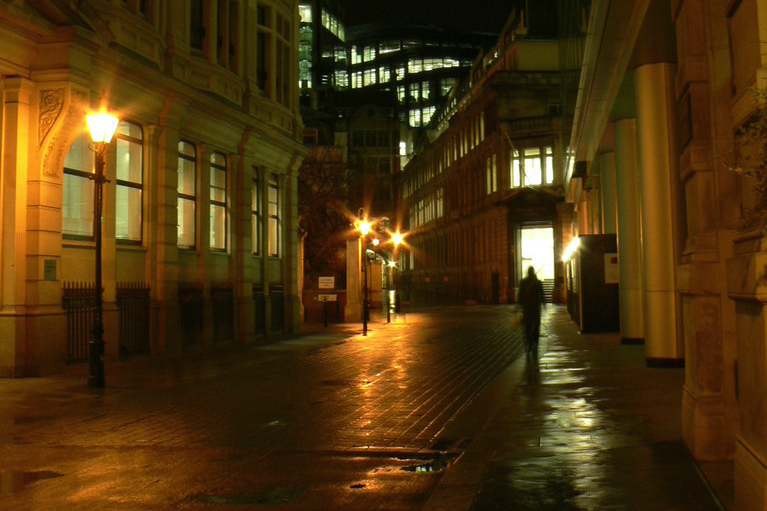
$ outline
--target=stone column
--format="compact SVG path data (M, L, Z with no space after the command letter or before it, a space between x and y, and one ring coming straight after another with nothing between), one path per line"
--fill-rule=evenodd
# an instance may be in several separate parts
M602 233L609 234L615 234L617 231L616 221L617 217L616 196L615 154L614 152L599 154L600 166L600 187L602 203Z
M147 127L149 141L154 149L148 165L154 172L149 173L147 187L150 197L148 215L148 277L150 282L152 297L153 328L151 332L151 348L153 353L177 356L181 354L181 335L178 302L178 260L179 256L178 243L178 158L179 128L186 106L173 97L167 97L160 125L151 125Z
M617 217L617 236L619 259L620 282L619 286L621 337L623 342L630 343L644 342L644 323L643 274L637 158L636 135L636 119L623 119L614 121L615 147L616 200L619 205Z
M635 70L636 85L637 127L639 158L639 189L640 195L643 268L646 358L648 365L682 365L684 352L679 331L679 306L676 288L676 272L679 252L679 189L675 115L676 107L674 85L675 65L668 63L642 65Z
M346 283L347 299L344 315L344 322L362 322L362 289L361 266L361 238L347 240L346 252L347 266L347 279Z
M26 376L28 358L34 359L34 354L27 353L25 319L25 292L27 236L27 177L29 162L30 101L34 83L19 76L5 79L0 90L2 94L2 110L0 117L3 122L2 138L3 160L0 170L0 219L2 226L0 233L0 377L17 376Z

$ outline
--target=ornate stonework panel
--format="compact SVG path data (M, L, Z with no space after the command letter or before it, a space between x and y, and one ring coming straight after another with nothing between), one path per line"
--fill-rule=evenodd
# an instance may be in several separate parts
M63 109L64 103L65 92L63 88L56 88L58 89L43 90L40 93L39 137L38 140L41 145L50 131L53 125Z
M84 109L87 104L88 96L86 92L77 90L72 90L69 95L68 106L64 89L55 89L53 90L41 91L40 118L40 140L42 159L42 166L43 174L49 177L60 177L65 156L65 151L68 147L70 139L77 135L79 127L84 123ZM61 92L60 102L57 93ZM67 106L65 114L61 114ZM60 125L54 129L55 123Z

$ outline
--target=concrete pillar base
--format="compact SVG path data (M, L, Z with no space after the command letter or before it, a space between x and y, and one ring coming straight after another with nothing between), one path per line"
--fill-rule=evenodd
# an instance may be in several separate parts
M736 442L736 450L734 468L735 492L737 507L738 511L767 511L767 463L757 455L754 451L740 436Z
M716 461L725 459L728 452L726 437L723 433L727 428L724 404L720 396L695 396L685 384L682 399L682 430L685 443L695 459L699 461Z

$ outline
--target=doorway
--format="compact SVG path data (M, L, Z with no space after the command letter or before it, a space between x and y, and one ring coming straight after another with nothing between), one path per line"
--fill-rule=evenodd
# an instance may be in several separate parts
M520 236L520 258L521 268L520 279L526 276L528 267L533 266L539 279L543 281L549 280L553 281L555 277L554 256L554 243L553 228L549 226L538 226L521 227Z

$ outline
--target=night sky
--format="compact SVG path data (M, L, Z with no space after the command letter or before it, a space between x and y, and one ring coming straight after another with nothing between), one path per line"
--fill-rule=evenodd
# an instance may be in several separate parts
M357 0L347 0L346 7L349 25L379 22L432 25L445 28L457 28L492 33L499 33L509 16L514 6L519 0Z

